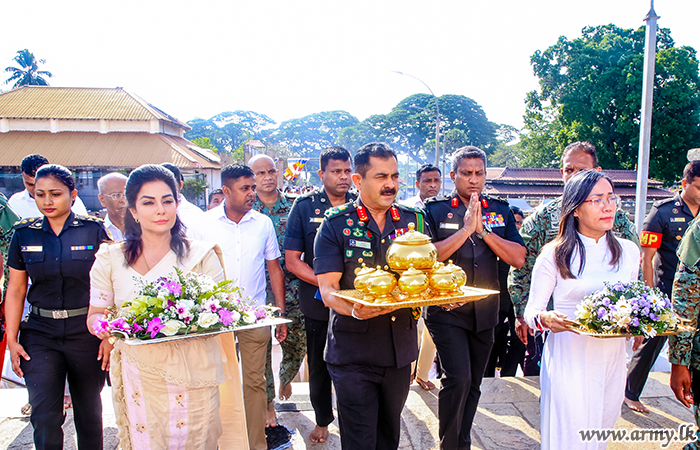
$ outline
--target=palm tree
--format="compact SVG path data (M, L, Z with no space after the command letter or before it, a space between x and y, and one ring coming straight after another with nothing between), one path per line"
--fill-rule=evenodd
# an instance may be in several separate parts
M37 60L33 54L26 49L17 52L17 55L12 59L21 67L7 67L4 71L12 74L5 82L6 85L15 80L14 88L26 85L48 85L48 83L42 76L50 77L54 76L50 72L38 70L38 63L45 64L45 59Z

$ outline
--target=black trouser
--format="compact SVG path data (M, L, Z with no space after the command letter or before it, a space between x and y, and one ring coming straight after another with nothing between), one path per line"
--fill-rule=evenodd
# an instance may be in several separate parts
M444 450L462 450L471 448L470 432L480 396L480 386L494 340L494 329L492 328L478 332L474 332L458 326L427 321L427 325L436 347L445 375L439 395L438 409L440 448Z
M657 336L650 339L634 352L629 365L625 393L626 398L634 401L638 401L645 385L648 375L656 360L659 354L667 340L667 336Z
M524 367L524 360L526 347L520 340L517 335L515 329L515 317L511 307L511 311L499 311L499 322L494 330L494 344L492 349L485 373L485 377L494 377L496 368L501 366L500 376L515 376L519 365Z
M316 424L321 427L327 427L334 419L332 404L332 382L324 357L324 350L326 342L328 321L320 321L305 316L305 325L307 341L307 352L309 372L309 378L310 400L315 412Z
M401 413L409 391L411 364L400 368L350 365L339 365L327 364L336 391L342 450L397 450L399 443L400 433Z
M544 344L545 334L539 334L535 336L529 334L528 331L527 337L528 341L526 346L526 350L523 367L523 372L524 376L540 376L540 362Z
M80 450L99 450L103 449L102 405L100 394L105 382L105 372L101 370L101 362L97 358L100 340L86 331L82 333L69 336L64 339L57 339L34 330L24 330L20 332L20 343L31 359L27 361L20 357L21 365L29 395L32 411L30 420L34 429L34 442L36 450L63 450L63 433L62 426L65 419L63 403L65 382L67 377L70 390L74 413L74 422Z

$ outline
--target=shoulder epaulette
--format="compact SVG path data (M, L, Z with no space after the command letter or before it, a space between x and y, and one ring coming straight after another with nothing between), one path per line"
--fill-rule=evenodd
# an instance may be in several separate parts
M505 199L501 197L494 196L485 194L482 195L489 200L491 200L503 203L507 205L509 205L508 201Z
M667 203L673 202L675 199L675 197L676 196L668 198L659 200L653 203L653 206L658 207Z
M441 195L433 197L432 197L425 199L424 204L427 204L442 201L446 201L450 200L449 198Z
M87 215L80 215L76 214L75 213L74 218L78 220L95 222L99 223L103 223L104 219L93 216Z
M345 204L330 208L330 209L326 210L324 214L326 218L331 218L347 212L351 212L352 211L351 207L354 207L351 201Z
M17 229L25 228L33 225L33 228L39 227L40 228L43 222L43 217L33 217L29 218L23 219L14 223L14 228Z
M312 191L311 191L296 197L296 201L299 201L311 198L314 196L319 194L321 192L320 191L316 189Z
M424 213L424 212L421 208L417 207L400 204L395 203L393 206L397 207L399 209L411 212L418 213Z

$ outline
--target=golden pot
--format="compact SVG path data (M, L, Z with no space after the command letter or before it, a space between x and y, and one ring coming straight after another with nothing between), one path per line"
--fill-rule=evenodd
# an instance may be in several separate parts
M400 277L398 281L398 286L401 292L407 296L407 298L413 298L417 297L428 288L429 284L428 277L424 272L416 269L411 265Z
M366 300L373 301L376 303L392 303L394 300L391 294L397 286L397 281L393 274L390 273L383 270L378 266L376 270L368 276L366 283L366 288L368 292L365 297Z
M389 266L395 271L399 272L407 270L411 265L418 270L424 270L431 269L437 260L438 251L431 242L430 237L422 233L415 231L415 225L412 223L408 223L409 231L401 236L397 237L389 247L386 254L386 260Z
M361 292L365 293L365 294L369 293L366 285L368 279L370 275L376 271L376 268L367 267L365 263L363 263L361 268L359 268L354 281L354 287Z
M433 293L439 295L446 295L456 290L458 286L458 282L457 278L451 269L441 264L441 267L434 269L429 276L429 284Z
M458 284L456 288L453 293L456 294L461 292L460 289L467 283L467 278L466 274L462 268L454 264L450 259L445 267L445 268L450 270L456 278Z

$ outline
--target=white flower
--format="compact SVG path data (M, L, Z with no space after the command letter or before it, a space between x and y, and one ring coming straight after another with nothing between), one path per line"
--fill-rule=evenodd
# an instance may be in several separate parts
M249 324L254 324L256 321L255 315L248 311L243 311L242 316L244 323Z
M208 328L216 324L220 321L219 315L214 313L208 312L203 312L199 317L197 321L197 325L202 328Z
M187 326L183 322L175 320L170 320L166 322L164 328L160 331L167 336L172 336L176 334L181 328L185 328Z
M219 300L215 298L210 298L202 303L202 309L206 311L212 312L216 312L221 307L220 304Z

